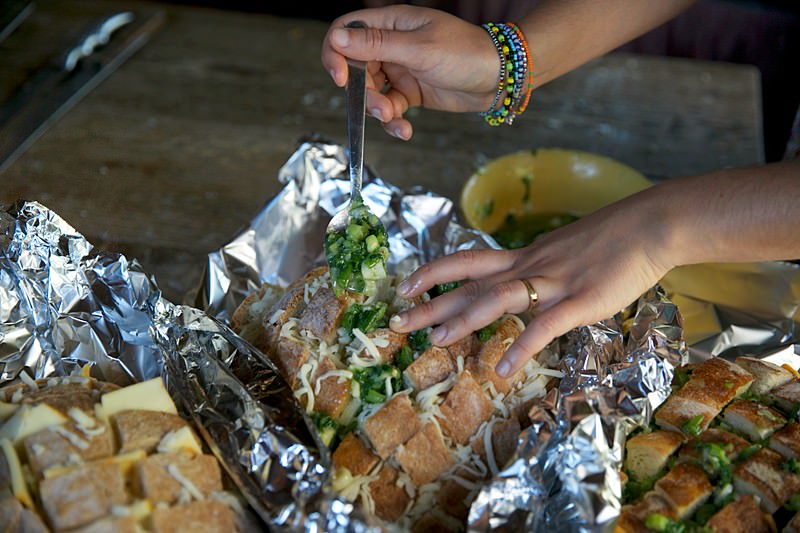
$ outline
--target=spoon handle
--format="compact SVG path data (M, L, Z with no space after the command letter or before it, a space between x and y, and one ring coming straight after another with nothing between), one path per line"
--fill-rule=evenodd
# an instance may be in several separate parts
M346 88L346 105L349 157L349 169L351 189L351 201L361 195L363 168L363 150L365 118L366 82L366 63L348 58L348 78ZM347 28L367 28L366 24L361 21L354 21L347 24Z

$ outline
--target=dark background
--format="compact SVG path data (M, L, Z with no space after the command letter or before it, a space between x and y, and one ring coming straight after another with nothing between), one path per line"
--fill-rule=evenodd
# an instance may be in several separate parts
M761 70L762 85L765 151L767 162L782 159L800 101L800 85L798 71L800 64L800 2L796 0L700 0L692 7L668 23L621 47L621 51L711 60L754 65ZM423 0L407 2L387 0L353 0L333 2L276 2L252 0L171 0L177 4L196 5L329 21L352 10L389 4L404 3L440 8L475 23L504 20L517 20L535 4L536 0Z

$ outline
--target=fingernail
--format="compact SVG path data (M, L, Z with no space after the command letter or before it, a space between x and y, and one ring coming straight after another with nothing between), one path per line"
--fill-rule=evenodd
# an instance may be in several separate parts
M331 39L332 43L340 47L347 47L350 43L350 36L348 31L344 29L338 28L332 31L331 35Z
M332 79L336 82L336 78L335 71L332 67L329 71L329 73Z
M407 278L397 285L397 291L398 292L402 295L406 295L411 291L412 287L410 282Z
M406 140L404 136L401 128L397 128L392 131L393 136L402 140Z
M375 118L381 121L382 122L384 121L383 118L380 108L375 108L371 109L370 114Z
M511 365L507 361L503 360L496 366L496 373L501 377L507 377L511 369Z
M432 330L430 337L431 342L435 344L441 344L447 339L448 331L447 327L445 325L441 325Z
M393 315L390 319L390 327L393 329L398 327L402 327L406 323L406 319L404 315L395 314L397 315Z

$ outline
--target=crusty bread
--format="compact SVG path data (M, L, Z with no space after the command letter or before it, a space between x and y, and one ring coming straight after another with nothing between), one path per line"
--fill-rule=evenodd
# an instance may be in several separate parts
M656 482L654 491L667 501L681 519L691 516L697 508L707 500L713 491L713 487L704 471L698 466L687 463L683 463L676 466Z
M462 444L466 444L482 423L486 422L492 415L494 408L487 395L469 371L464 371L458 377L454 386L448 393L440 408L442 415L438 420L443 432L455 442Z
M397 394L365 421L362 432L367 436L376 452L381 458L386 459L391 455L398 446L408 441L422 426L408 394Z
M408 473L412 481L418 486L424 485L438 478L440 474L453 464L453 460L447 447L444 442L443 437L438 425L431 421L426 424L404 444L400 446L395 456L404 471Z
M411 500L403 487L398 482L399 474L398 470L385 463L378 472L377 478L369 484L369 490L375 506L375 514L383 520L394 521L398 519L402 516Z
M457 371L456 362L446 348L436 346L432 346L419 355L419 357L408 366L404 373L405 380L413 389L418 391L429 387L446 379L453 373Z
M473 375L479 384L492 383L496 391L506 394L522 379L521 372L507 378L500 377L494 370L510 344L518 338L524 329L524 326L518 318L510 316L500 320L494 333L486 342L482 343L476 355L468 359L467 368Z
M752 374L755 378L750 388L751 392L759 395L764 394L771 390L792 380L794 376L792 372L778 365L764 360L751 357L742 356L736 359L736 364L740 366Z
M370 451L366 445L352 432L346 435L334 452L332 458L334 467L347 469L350 474L354 476L363 476L369 474L379 462L380 458Z
M264 282L257 290L249 294L237 308L230 319L230 328L254 346L264 351L265 345L265 333L263 323L263 317L277 302L285 291L279 286Z
M626 445L626 452L624 464L626 470L635 481L642 481L651 479L664 469L670 457L685 440L685 436L678 432L662 430L655 430L648 433L640 433L628 439Z
M761 508L768 513L772 514L789 500L795 493L800 491L800 476L787 471L782 468L784 460L780 454L769 449L762 449L738 465L734 470L734 485L738 494L753 494L759 498Z
M754 496L746 495L738 498L724 507L709 519L707 525L715 532L740 533L775 533L777 529L773 517L761 511Z
M754 401L746 400L736 400L727 407L723 414L723 420L739 433L747 436L752 440L757 441L765 439L778 429L785 425L787 421L780 412Z

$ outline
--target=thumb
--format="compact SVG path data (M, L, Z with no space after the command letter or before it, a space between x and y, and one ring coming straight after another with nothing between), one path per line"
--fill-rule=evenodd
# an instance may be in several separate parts
M331 31L330 40L332 47L343 55L350 58L363 61L377 61L393 63L413 68L419 54L414 51L414 39L405 31L391 30L376 28L336 28Z

